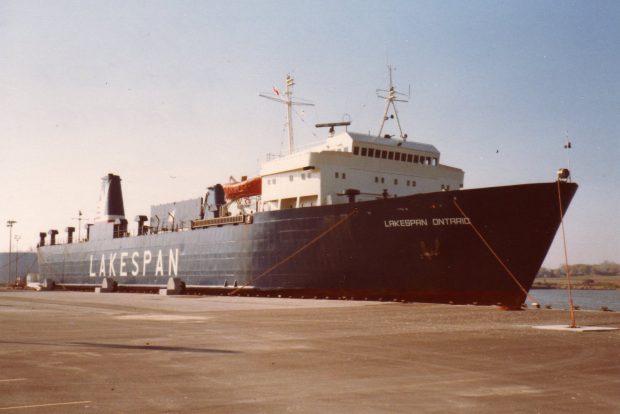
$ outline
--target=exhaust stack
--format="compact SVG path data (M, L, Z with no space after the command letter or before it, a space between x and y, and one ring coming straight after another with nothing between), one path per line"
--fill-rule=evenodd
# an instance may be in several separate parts
M56 235L58 234L58 230L52 229L53 230L49 230L48 233L50 236L50 245L52 245L52 246L56 244Z
M96 222L113 222L118 219L125 219L124 205L122 196L121 183L121 179L118 175L110 174L102 178L102 182L97 213L95 219Z
M73 234L75 231L75 227L67 227L65 230L67 234L67 244L69 244L73 243Z

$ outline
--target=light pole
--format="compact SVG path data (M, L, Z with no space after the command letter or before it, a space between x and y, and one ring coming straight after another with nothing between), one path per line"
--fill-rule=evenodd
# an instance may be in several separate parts
M18 264L19 256L19 241L21 238L21 236L19 235L15 235L14 237L16 241L16 258L15 273L16 281L19 274Z
M8 220L6 226L9 227L10 231L9 242L9 247L8 266L9 272L8 277L7 284L10 284L11 274L11 260L12 240L12 231L13 225L17 223L17 221L13 220Z

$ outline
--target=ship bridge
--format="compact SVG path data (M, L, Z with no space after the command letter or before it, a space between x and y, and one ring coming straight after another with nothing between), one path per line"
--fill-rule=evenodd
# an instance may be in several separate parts
M351 132L343 132L331 136L322 144L262 163L260 174L262 178L262 206L264 211L344 203L350 202L350 195L354 194L357 201L373 200L379 198L404 196L427 192L458 189L463 187L464 172L460 169L440 164L440 153L433 145Z

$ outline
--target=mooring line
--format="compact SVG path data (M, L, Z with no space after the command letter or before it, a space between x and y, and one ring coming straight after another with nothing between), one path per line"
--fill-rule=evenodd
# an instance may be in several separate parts
M473 222L465 213L456 200L457 197L453 198L453 202L464 218L468 219L469 223L471 227L492 254L520 289L526 296L526 297L530 297L533 301L540 302L532 294L527 291L508 267L501 259L499 256L476 227Z
M557 190L559 206L560 220L562 235L564 252L565 262L565 269L567 281L567 285L569 305L570 324L570 328L575 328L577 327L576 323L575 312L572 293L572 286L569 269L568 260L566 239L564 227L564 223L563 218L564 214L562 206L562 202L560 186L560 179L557 182Z
M352 210L352 211L331 226L327 229L322 232L306 244L263 272L252 280L252 283L254 283L277 268L290 260L301 252L317 242L340 225L342 224L358 212L357 208ZM248 286L248 283L228 293L228 296L234 295L244 288Z

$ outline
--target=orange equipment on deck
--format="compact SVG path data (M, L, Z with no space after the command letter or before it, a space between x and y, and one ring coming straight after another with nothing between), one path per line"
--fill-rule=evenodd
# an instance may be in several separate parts
M254 196L261 195L262 189L262 182L261 177L256 177L236 183L223 184L223 187L226 199L229 200L233 200L245 197L249 197Z

